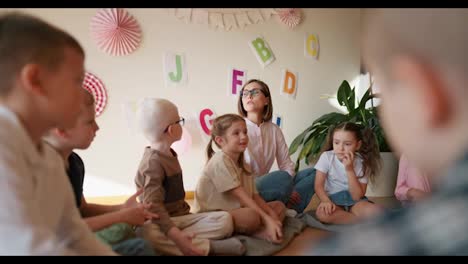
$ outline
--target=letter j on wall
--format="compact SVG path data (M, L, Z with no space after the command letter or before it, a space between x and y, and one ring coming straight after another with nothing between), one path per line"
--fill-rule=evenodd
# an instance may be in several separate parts
M187 69L185 61L185 57L184 54L173 53L171 52L166 52L164 58L164 78L167 86L172 85L185 85L187 82Z

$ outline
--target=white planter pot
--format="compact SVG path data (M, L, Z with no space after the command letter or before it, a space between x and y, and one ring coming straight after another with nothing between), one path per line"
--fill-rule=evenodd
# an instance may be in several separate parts
M394 196L394 190L395 190L398 171L398 165L399 161L397 157L391 152L381 152L380 155L381 155L383 164L381 172L375 179L375 184L369 183L367 187L366 196L371 197L389 197Z

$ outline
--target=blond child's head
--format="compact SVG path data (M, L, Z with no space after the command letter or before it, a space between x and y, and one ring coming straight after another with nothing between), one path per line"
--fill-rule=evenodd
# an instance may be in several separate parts
M95 101L92 94L85 90L85 95L82 101L80 114L79 114L78 118L73 127L69 128L55 128L50 131L46 137L46 140L53 144L56 148L65 150L82 149L87 149L95 138L96 132L100 129L95 120Z
M139 129L150 143L161 142L171 143L181 139L182 134L182 126L185 120L179 116L178 109L173 103L168 100L159 98L145 98L139 104L137 112L137 121Z
M61 126L68 127L74 124L80 110L80 104L82 96L82 85L84 74L84 51L78 41L69 34L57 28L38 18L17 12L5 13L0 15L0 96L2 101L21 114L34 113L36 123L44 128Z
M397 152L404 153L420 168L431 171L437 171L446 167L464 151L468 148L468 138L466 134L468 127L468 106L466 99L468 94L467 81L468 59L466 50L468 46L467 24L468 20L468 9L389 9L367 10L364 17L364 33L363 50L365 64L375 78L375 84L382 96L381 114L386 133L389 137L389 141Z

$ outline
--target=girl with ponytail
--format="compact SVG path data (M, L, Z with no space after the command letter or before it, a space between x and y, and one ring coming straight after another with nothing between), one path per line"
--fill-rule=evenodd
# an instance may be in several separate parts
M195 199L195 212L226 211L232 215L234 224L234 232L240 234L251 235L275 243L282 243L282 225L286 208L282 202L276 201L266 203L264 199L259 195L255 185L254 178L249 167L244 161L244 152L248 145L249 140L245 119L235 114L225 114L214 119L211 132L211 138L206 150L208 161L196 186ZM213 142L221 151L216 152L213 149Z

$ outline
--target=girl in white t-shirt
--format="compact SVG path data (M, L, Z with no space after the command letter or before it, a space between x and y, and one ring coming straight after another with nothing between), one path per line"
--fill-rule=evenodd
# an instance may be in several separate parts
M381 211L380 207L368 201L365 196L368 180L373 181L381 166L381 159L375 136L372 130L368 128L364 129L359 125L350 122L346 122L339 125L334 128L330 129L323 151L315 167L317 171L315 181L315 191L320 201L316 211L316 215L319 220L325 223L338 224L343 224L355 222L356 220L376 214Z
M211 138L207 148L208 161L196 186L194 212L203 212L221 210L227 211L233 216L235 233L251 235L276 243L282 243L282 223L285 216L285 205L278 201L266 203L257 192L254 179L247 164L245 164L243 154L249 142L245 120L241 116L234 114L225 114L214 119L211 132ZM213 141L222 151L214 153L212 146Z

